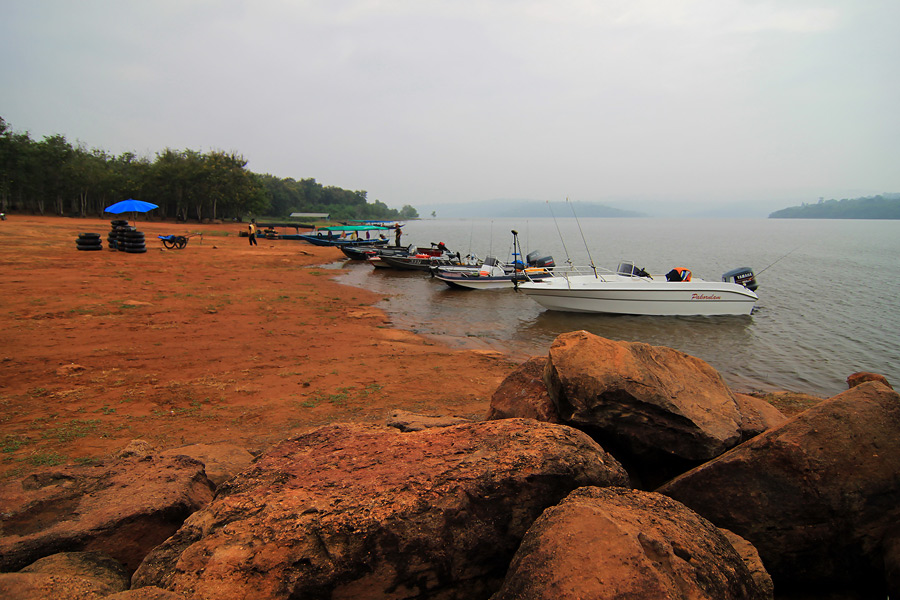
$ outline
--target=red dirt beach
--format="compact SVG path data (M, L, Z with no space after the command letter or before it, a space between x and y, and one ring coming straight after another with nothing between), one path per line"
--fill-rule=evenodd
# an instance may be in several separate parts
M232 442L257 453L283 438L334 422L382 422L395 409L479 418L486 414L491 394L515 365L512 359L496 352L455 350L409 332L394 329L385 314L371 306L383 296L332 282L329 270L315 267L339 258L335 250L293 241L261 239L255 248L239 235L243 224L182 224L137 220L133 224L146 235L147 253L133 254L107 248L110 220L12 216L0 225L0 261L3 285L0 339L1 477L20 475L40 466L89 461L111 454L134 439L148 440L158 451L197 443ZM76 240L84 231L102 234L103 251L77 251ZM164 248L157 235L198 234L181 250Z

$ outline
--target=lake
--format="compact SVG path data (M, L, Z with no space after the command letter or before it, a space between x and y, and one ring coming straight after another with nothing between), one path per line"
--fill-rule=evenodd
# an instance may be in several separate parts
M900 221L741 219L579 219L557 215L557 219L425 219L404 225L402 244L441 242L460 253L509 259L513 229L517 230L523 251L541 250L553 256L557 264L594 265L614 270L619 260L629 260L653 273L664 273L677 266L690 268L695 276L717 281L728 270L749 265L757 274L759 302L750 317L657 317L571 314L547 311L520 292L455 290L423 273L378 269L354 260L331 265L343 271L342 282L385 294L387 299L377 305L388 313L395 325L438 339L451 346L496 349L518 357L547 354L552 341L559 333L582 329L606 338L667 346L706 360L738 391L788 390L829 397L846 389L846 377L859 370L884 374L893 385L900 383Z

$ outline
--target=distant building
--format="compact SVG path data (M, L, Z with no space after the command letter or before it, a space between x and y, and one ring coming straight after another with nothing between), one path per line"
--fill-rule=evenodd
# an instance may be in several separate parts
M307 218L327 220L330 216L330 213L307 213L295 212L290 214L290 218Z

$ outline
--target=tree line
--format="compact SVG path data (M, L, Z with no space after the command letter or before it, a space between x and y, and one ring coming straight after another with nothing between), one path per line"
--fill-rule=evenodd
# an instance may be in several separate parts
M37 142L27 133L16 132L0 116L0 212L24 212L65 216L103 216L105 207L130 197L159 205L152 214L157 217L180 220L241 219L250 216L288 217L292 212L329 213L334 220L361 219L409 219L419 216L414 208L407 205L398 211L377 200L369 204L366 192L321 185L313 179L294 180L253 173L246 168L247 160L233 152L164 149L152 159L129 152L116 156L102 149L89 149L82 144L72 145L62 134L50 135Z
M853 199L829 200L821 200L816 204L804 203L799 206L791 207L770 213L769 218L839 219L900 219L900 194L893 193L867 197L862 197Z

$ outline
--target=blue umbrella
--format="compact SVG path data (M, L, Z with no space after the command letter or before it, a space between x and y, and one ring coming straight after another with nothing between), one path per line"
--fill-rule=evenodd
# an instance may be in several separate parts
M151 203L133 199L128 199L114 204L104 209L107 212L117 214L125 212L146 212L159 207L156 205Z

